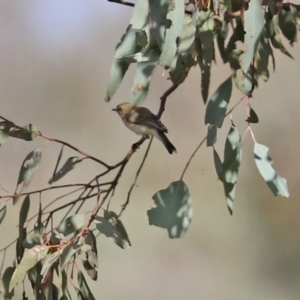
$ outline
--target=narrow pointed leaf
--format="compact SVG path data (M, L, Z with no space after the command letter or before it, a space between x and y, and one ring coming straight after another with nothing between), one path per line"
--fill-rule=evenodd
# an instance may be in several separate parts
M58 260L60 255L60 250L58 250L53 253L49 255L46 256L43 262L42 268L40 273L43 277L44 278L46 277L48 272Z
M41 149L36 149L28 154L24 160L21 167L19 174L16 191L15 194L20 194L24 193L27 189L34 175L38 168L41 158L41 153L42 155ZM13 204L15 204L19 201L20 197L18 196L13 198Z
M50 184L59 180L76 167L82 160L82 158L80 158L77 156L72 156L74 157L69 157L65 163L59 170L59 171L54 174L53 177L47 182Z
M0 204L0 224L1 224L5 217L6 213L6 206L2 201Z
M1 289L3 294L3 298L6 299L12 299L14 295L14 290L9 290L9 285L12 277L16 268L14 267L8 267L4 272L4 273L2 277L2 289Z
M80 244L76 244L70 243L70 244L63 248L62 251L60 259L60 264L62 269L66 268L65 267L75 255L79 253L82 249L82 247L83 245L79 243Z
M241 138L239 133L233 122L226 139L224 153L224 160L222 166L222 172L220 176L223 183L227 205L230 215L233 211L233 204L235 196L235 189L238 177L239 168L241 160L242 154L242 149Z
M156 204L156 208L152 208L147 211L149 222L150 225L154 225L163 228L167 229L170 238L176 238L183 237L187 230L191 222L192 216L192 212L191 199L189 191L187 186L183 181L179 180L171 183L167 189L158 191L152 198Z
M255 143L254 148L254 155L256 164L259 171L262 176L273 193L276 196L280 195L285 197L289 197L289 193L287 184L286 179L279 176L277 172L273 169L272 164L272 159L268 156L269 148L261 144Z
M83 273L79 270L77 276L78 284L81 294L83 298L81 299L88 300L95 300L95 298L90 289L84 277Z
M223 169L221 160L216 150L215 149L214 147L213 149L213 153L215 168L217 174L219 179L222 180L222 169Z
M232 89L232 84L231 77L230 77L224 81L218 88L214 94L212 96L209 101L206 109L205 120L205 124L209 124L217 126L219 128L221 128L226 112L228 104L230 100Z
M97 271L94 267L93 268L90 264L88 260L83 260L82 263L84 268L91 279L95 281L97 280Z

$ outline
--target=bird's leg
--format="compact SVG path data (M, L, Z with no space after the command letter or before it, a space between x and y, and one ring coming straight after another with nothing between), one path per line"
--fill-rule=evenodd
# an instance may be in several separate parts
M151 137L148 135L143 135L144 140L145 139L149 139Z

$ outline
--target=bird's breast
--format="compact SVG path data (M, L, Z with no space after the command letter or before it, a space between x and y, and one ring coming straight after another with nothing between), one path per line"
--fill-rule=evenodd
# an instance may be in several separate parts
M128 122L127 121L123 119L124 124L132 131L139 135L153 135L153 129L146 126L141 125Z

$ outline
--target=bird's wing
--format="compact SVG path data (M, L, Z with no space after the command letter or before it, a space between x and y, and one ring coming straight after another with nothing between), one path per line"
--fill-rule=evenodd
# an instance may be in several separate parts
M151 111L144 107L135 107L135 111L131 113L128 117L128 121L135 124L139 125L143 125L147 126L151 128L155 128L160 131L167 133L168 131L164 124L158 119L156 115L154 115Z

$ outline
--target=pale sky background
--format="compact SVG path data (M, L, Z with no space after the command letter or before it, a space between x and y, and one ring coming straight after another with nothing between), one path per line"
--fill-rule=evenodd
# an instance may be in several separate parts
M189 157L206 133L204 122L205 107L201 101L199 70L193 70L184 84L169 99L162 119L169 130L169 137L179 152L170 156L159 142L154 141L129 205L122 218L132 243L132 249L123 250L102 236L98 238L99 271L97 282L93 282L85 275L96 298L112 300L192 299L211 300L297 300L300 293L300 240L299 133L300 122L298 105L299 95L300 48L298 43L292 49L284 39L286 46L296 60L290 59L276 51L276 74L271 69L271 78L267 84L262 81L251 102L261 121L253 127L257 141L269 147L274 166L281 176L287 179L291 196L289 199L273 196L256 169L253 157L253 142L250 136L245 139L242 164L238 181L233 217L228 214L221 184L217 179L213 164L212 149L204 147L196 154L184 179L190 190L194 211L192 223L185 237L177 240L170 240L164 230L148 225L147 210L154 206L151 195L178 179ZM131 8L104 1L53 0L49 1L0 1L0 114L19 125L34 124L44 133L66 141L110 164L119 162L138 138L124 126L112 109L119 103L127 101L133 80L134 66L130 70L111 103L105 103L104 98L115 47L126 28L131 15ZM10 138L0 149L0 181L2 188L13 194L22 161L29 152L43 144L45 140L37 139L31 143ZM146 148L145 143L127 165L110 208L118 212L125 199ZM44 148L41 165L30 187L31 190L47 187L60 149L59 145L51 143ZM159 98L171 84L161 69L156 69L145 105L155 112L159 109ZM91 162L84 162L57 184L87 182L104 169ZM17 236L18 209L8 203L8 214L0 228L1 248ZM213 66L210 95L229 74L229 65L222 66L221 60L217 56L217 65ZM242 104L233 112L233 119L242 134L246 128L246 105ZM220 132L217 148L222 157L225 137L231 124L227 119ZM42 195L46 204L58 195L58 191ZM30 216L37 210L38 197L32 196ZM241 93L234 88L230 107L240 99ZM92 209L94 201L84 205L84 212ZM13 256L7 255L5 266L12 264ZM20 298L22 286L16 288L16 299ZM64 158L77 154L66 149ZM26 291L32 296L29 284Z

